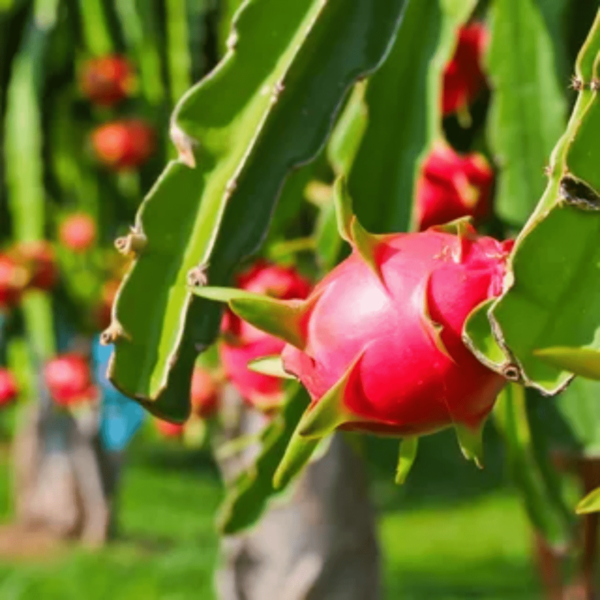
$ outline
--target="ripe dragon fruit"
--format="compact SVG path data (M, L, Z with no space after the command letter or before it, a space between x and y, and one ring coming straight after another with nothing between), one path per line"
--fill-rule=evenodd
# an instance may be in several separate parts
M107 123L97 128L92 132L91 141L94 152L98 161L115 170L129 170L137 168L147 161L154 151L155 147L155 140L154 131L151 126L144 121L137 119L131 119Z
M65 218L61 224L59 230L59 238L63 246L77 253L83 253L90 249L96 240L96 224L94 218L90 215L86 213L73 213Z
M469 314L482 303L503 291L507 260L513 242L500 242L488 237L478 237L472 226L464 221L419 233L375 235L366 232L351 213L343 183L336 187L340 235L352 244L353 254L328 274L305 300L279 301L217 288L198 290L199 295L228 302L235 313L287 342L282 353L283 368L302 382L313 399L296 430L304 438L320 438L338 428L404 437L397 480L402 480L415 454L417 437L454 426L464 455L480 463L482 426L506 380L480 363L462 342L462 329Z
M13 402L17 397L19 393L19 387L13 374L8 369L0 367L0 407L5 407L13 403Z
M92 103L102 106L113 106L130 95L134 82L134 71L132 65L126 58L116 55L111 55L92 59L85 62L82 68L80 78L80 87L82 92Z
M440 225L470 215L476 219L484 217L490 210L491 189L494 175L493 171L483 156L475 153L461 156L446 144L437 144L425 160L421 177L417 183L415 208L417 229L423 230L435 225Z
M51 396L57 405L66 407L85 402L95 400L97 396L97 391L92 381L90 365L84 356L74 353L59 355L47 363L44 370L45 381Z
M280 380L274 377L255 372L247 368L248 363L257 358L279 354L286 344L279 338L264 332L227 310L224 316L222 326L223 340L219 349L220 358L226 375L242 396L249 404L267 411L279 405L282 398L282 385ZM311 289L309 283L293 269L269 264L264 261L259 261L237 278L237 283L240 288L252 293L263 294L280 299L305 298Z
M191 401L192 413L200 418L205 419L210 418L218 409L220 397L220 392L218 384L213 375L205 369L201 367L196 367L192 375L191 392Z
M442 105L443 115L464 112L486 85L485 76L482 69L482 58L487 40L487 29L480 23L473 23L462 28L459 33L457 44L453 57L447 65L444 72Z

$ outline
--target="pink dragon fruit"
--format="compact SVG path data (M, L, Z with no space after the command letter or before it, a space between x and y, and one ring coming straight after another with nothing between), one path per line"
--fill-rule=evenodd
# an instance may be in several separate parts
M467 216L482 218L489 212L491 192L494 174L486 159L480 154L459 155L447 144L437 144L424 162L422 174L417 184L416 199L416 221L418 229L422 230Z
M227 302L237 315L287 342L282 352L283 369L301 381L313 399L300 421L290 447L275 477L276 486L287 477L284 472L298 467L294 449L302 438L321 438L337 428L404 437L396 481L402 482L415 457L417 437L454 426L464 455L480 464L482 428L506 379L481 364L465 345L462 338L464 323L474 309L503 291L507 260L513 243L478 236L472 226L464 220L420 233L377 235L366 232L352 213L343 181L339 180L335 187L340 235L353 245L353 253L322 280L305 300L279 300L222 288L201 288L198 295Z
M260 330L228 310L223 318L222 331L224 340L219 349L220 357L225 373L244 399L251 405L266 411L273 409L280 404L282 397L282 384L279 379L249 370L247 364L253 360L266 356L280 354L285 344L283 340ZM237 278L238 286L247 291L284 300L295 298L306 298L310 290L310 285L295 269L269 264L261 260Z
M319 283L305 304L310 307L304 317L302 348L287 344L282 353L284 369L294 375L305 385L313 401L305 420L304 432L308 434L323 433L324 426L404 436L420 436L454 425L476 436L504 383L503 378L484 367L466 347L461 338L463 325L470 312L482 302L501 293L508 247L490 238L478 238L470 227L459 236L435 230L411 234L399 234L381 237L374 249L371 265L356 251Z

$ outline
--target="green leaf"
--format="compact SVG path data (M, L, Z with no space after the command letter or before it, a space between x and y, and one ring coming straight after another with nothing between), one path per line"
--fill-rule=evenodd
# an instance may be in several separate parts
M265 509L269 500L277 494L283 492L291 479L285 482L286 486L275 488L273 484L273 477L280 462L285 453L292 434L309 401L306 392L299 385L294 385L291 389L288 400L281 411L266 428L261 437L261 449L256 460L246 471L242 473L228 490L218 515L217 520L221 533L231 535L251 526L258 520ZM316 447L317 442L304 440L298 449L303 456L309 457Z
M590 493L581 500L578 504L576 508L577 514L586 514L600 511L600 488L597 488Z
M220 65L205 79L186 94L174 113L171 132L180 152L180 160L171 162L141 207L136 222L149 241L125 279L117 297L115 317L123 333L117 340L109 376L123 392L148 402L168 402L160 397L167 394L173 406L188 396L181 388L175 399L175 388L181 384L168 374L173 365L182 361L193 365L193 355L211 343L218 331L220 312L218 306L193 297L187 286L188 271L206 265L209 285L226 285L239 262L256 251L265 235L280 188L291 169L314 158L323 145L343 98L354 82L377 67L396 32L403 0L359 0L350 5L330 0L249 0L237 15L237 41Z
M589 457L596 457L600 455L600 429L598 425L600 421L600 383L577 377L566 390L556 397L556 407L571 438L570 442L575 446L575 450L579 455Z
M487 64L487 71L493 91L488 130L489 143L499 169L498 188L495 203L497 214L511 224L521 226L533 211L545 185L543 170L548 163L553 148L563 131L566 117L566 104L564 96L567 81L561 81L557 72L557 64L565 49L560 44L560 27L566 0L495 0L492 4L491 36Z
M233 312L256 327L270 334L280 338L301 349L305 347L305 336L303 330L303 322L318 297L314 296L309 300L280 300L263 295L248 292L233 288L207 287L199 287L194 289L195 294L204 298L228 303Z
M600 351L587 348L553 347L535 350L533 354L559 369L571 372L576 375L596 380L600 380Z
M405 437L401 442L399 456L395 478L395 483L399 485L405 483L407 477L413 465L417 455L419 436L412 436L410 437Z
M332 133L327 149L327 157L336 175L345 175L349 173L368 125L368 111L365 99L367 87L366 82L359 82L355 86L344 110L340 116Z
M600 213L585 204L600 191L589 186L597 180L597 165L600 158L600 144L586 129L597 131L600 108L597 91L592 89L591 80L598 75L593 61L599 61L600 13L578 58L576 72L583 83L567 128L552 154L548 185L534 213L518 237L511 260L512 274L507 278L508 287L500 298L493 302L487 313L491 323L490 333L506 355L512 357L522 381L546 394L556 394L564 388L572 378L570 371L553 366L534 353L540 349L560 346L600 348L600 338L597 334L600 324L600 252L597 242L600 231ZM490 341L483 341L481 337L477 340L471 339L472 344L493 361L488 352L495 345ZM581 148L581 139L585 139L586 153ZM579 185L573 182L592 182Z
M544 424L532 421L524 389L517 384L509 384L501 394L493 412L494 421L502 436L507 449L507 460L511 477L521 495L527 514L533 525L543 536L546 540L557 547L563 547L570 542L573 533L572 520L569 516L569 509L562 498L559 481L549 461L548 450L544 448L540 437L544 435Z
M405 231L409 228L415 184L422 160L436 138L441 137L441 86L443 69L453 50L457 29L470 15L477 0L408 0L403 20L395 43L382 68L369 80L364 100L369 121L348 175L349 189L357 216L367 230L375 232ZM365 119L360 112L358 119Z
M79 0L78 6L82 21L82 27L87 48L93 55L100 57L108 55L113 51L113 45L107 20L104 4L102 0Z
M142 91L148 102L154 105L159 105L164 96L164 86L161 71L161 61L159 51L159 37L157 28L155 4L146 0L115 0L114 5L127 43L136 59L139 66Z
M174 105L188 89L191 84L191 61L186 0L169 0L165 5L166 11L168 68L169 74L171 98Z
M473 460L478 468L483 468L483 424L474 429L461 424L455 424L455 429L459 446L464 457L468 460Z
M45 239L46 193L44 187L43 145L42 132L42 86L45 72L44 65L46 59L50 37L56 23L58 8L58 0L37 0L34 5L32 17L24 39L13 62L11 78L8 85L4 144L6 179L9 196L9 207L12 219L15 239L22 242ZM50 358L55 352L54 328L51 301L47 294L34 290L26 293L22 304L29 341L32 347L35 362Z
M275 377L294 380L295 378L284 370L281 358L281 356L270 356L250 361L247 365L249 369L255 372Z

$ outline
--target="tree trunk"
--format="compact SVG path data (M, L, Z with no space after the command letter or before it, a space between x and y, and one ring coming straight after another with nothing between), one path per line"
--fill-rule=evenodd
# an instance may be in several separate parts
M59 538L75 538L94 546L103 544L107 539L111 522L110 504L116 475L114 466L110 466L98 440L98 416L96 410L90 409L74 415L68 412L41 405L30 407L16 434L13 449L14 487L16 512L18 524L27 529L47 531Z
M373 509L369 501L365 471L361 460L340 435L336 435L325 455L308 466L289 497L272 504L255 527L244 534L224 538L222 542L222 566L215 576L220 600L264 600L271 597L280 600L379 600L381 596L380 566ZM227 437L257 433L264 425L264 416L242 408L236 432L229 431ZM241 463L250 464L257 449L248 449L240 460L227 462L221 465L227 479L240 469Z

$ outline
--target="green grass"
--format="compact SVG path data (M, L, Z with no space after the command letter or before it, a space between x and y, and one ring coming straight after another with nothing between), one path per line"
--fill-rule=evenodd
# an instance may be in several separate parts
M104 550L93 552L74 548L40 560L0 562L0 600L213 600L212 575L217 559L217 539L212 519L221 494L218 477L206 457L164 445L160 447L144 445L138 448L126 471L120 509L121 539ZM463 600L467 599L504 600L535 600L538 596L535 578L530 564L528 529L516 498L500 485L493 467L491 475L473 473L471 466L458 460L428 456L427 446L415 472L405 489L394 488L382 474L387 465L374 465L375 481L374 490L381 513L380 532L383 549L387 599L392 600ZM6 505L7 487L0 487L0 500ZM7 481L5 467L0 473L0 483Z

